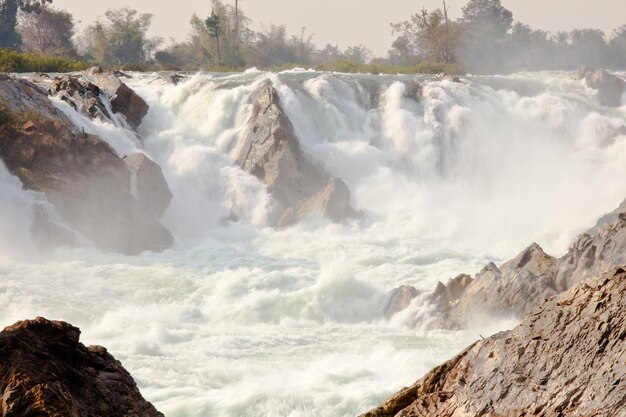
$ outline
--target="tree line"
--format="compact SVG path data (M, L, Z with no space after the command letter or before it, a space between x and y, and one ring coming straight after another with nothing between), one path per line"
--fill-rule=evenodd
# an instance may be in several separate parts
M352 64L369 64L374 68L414 68L421 66L444 69L456 66L472 72L504 72L521 70L569 69L585 65L626 69L626 24L607 37L601 30L585 29L553 33L533 29L520 22L514 22L513 14L497 0L470 0L462 9L462 18L451 20L449 10L444 0L441 8L430 10L422 9L404 21L390 24L395 38L387 57L377 58L365 45L356 45L343 49L331 44L319 49L315 44L313 35L303 28L295 34L289 34L285 25L272 24L258 31L252 29L250 20L240 6L240 0L233 0L228 4L221 0L211 0L206 16L192 15L189 24L189 34L185 41L166 44L162 38L148 36L153 16L128 7L108 10L103 16L77 33L73 16L66 11L55 8L50 0L0 0L0 47L50 56L69 57L109 67L136 66L140 68L196 70L235 69L254 66L262 68L281 67L288 65L317 66L321 68L362 68Z

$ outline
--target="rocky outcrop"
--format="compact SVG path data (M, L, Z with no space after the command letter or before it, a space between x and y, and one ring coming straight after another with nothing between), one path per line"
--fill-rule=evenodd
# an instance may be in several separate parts
M49 89L49 93L70 104L74 109L91 118L112 121L112 116L105 103L109 102L112 113L122 115L130 127L135 129L140 125L143 118L149 110L148 104L120 79L115 72L105 71L98 67L94 67L77 75L65 74L54 79Z
M126 164L130 170L131 176L131 192L137 199L142 212L151 214L156 219L160 219L168 208L173 197L173 195L170 189L159 165L150 159L143 153L138 153L124 158Z
M314 213L317 213L335 222L339 222L348 218L357 217L358 213L351 207L350 202L351 193L346 184L340 179L333 179L322 189L317 193L309 198L299 201L293 206L284 211L277 224L278 227L287 227L301 221L308 216Z
M598 90L598 96L600 103L606 106L619 107L622 105L622 99L623 95L626 90L626 82L620 78L607 72L607 71L598 69L594 71L584 67L582 67L574 73L574 79L584 80L589 87Z
M475 343L455 358L436 368L413 385L400 391L376 409L362 415L362 417L408 417L427 416L431 417L498 416L516 417L541 416L586 416L623 417L626 406L626 364L624 360L624 348L626 341L626 273L620 268L615 274L601 276L581 284L539 305L526 315L519 326L514 329Z
M140 393L132 377L116 359L102 346L86 347L79 342L80 330L66 323L39 318L32 320L19 322L0 331L0 415L10 417L164 417Z
M242 140L242 144L235 160L243 169L265 183L274 198L285 212L278 223L284 226L296 222L312 212L321 212L334 221L340 221L354 213L349 203L350 193L346 185L339 179L331 180L325 172L307 159L302 151L291 122L282 107L277 93L270 80L266 80L251 94L252 113Z
M109 145L97 137L77 131L66 117L54 108L43 90L27 81L0 75L0 104L5 107L7 116L0 126L0 156L11 172L18 176L26 188L43 193L48 201L52 203L66 224L104 250L116 251L128 254L137 254L145 250L161 250L173 244L173 238L151 213L142 212L142 208L130 189L130 173L128 167Z
M466 278L461 286L457 279L449 281L447 285L439 282L434 292L424 300L436 307L434 316L429 323L420 323L429 328L457 328L464 327L478 317L487 316L506 316L518 318L534 306L555 294L565 291L586 279L626 264L626 202L623 202L617 209L601 218L596 225L578 238L563 257L556 259L548 255L536 244L530 246L512 260L505 263L499 267L492 263L486 266L473 280Z

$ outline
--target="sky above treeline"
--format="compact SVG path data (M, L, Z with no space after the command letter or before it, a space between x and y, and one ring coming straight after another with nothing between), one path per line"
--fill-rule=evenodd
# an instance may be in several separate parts
M385 55L393 40L389 23L404 20L423 7L430 9L440 7L442 0L240 0L240 6L253 21L253 29L260 30L272 23L286 25L290 34L299 33L301 27L307 27L307 32L315 34L314 41L320 48L329 43L344 47L363 43L380 56ZM603 30L609 35L616 28L626 23L626 0L502 0L502 4L514 13L514 18L529 25L534 29L544 29L552 32L580 28L595 28ZM53 4L72 13L81 28L103 15L107 9L128 6L144 13L153 13L154 19L150 35L163 37L167 42L171 38L177 41L185 40L190 28L189 22L191 15L195 13L203 17L210 13L210 0L188 0L161 1L147 0L114 0L96 1L74 0L54 0ZM447 0L452 18L461 17L461 9L468 0ZM224 2L234 4L234 0L224 0Z

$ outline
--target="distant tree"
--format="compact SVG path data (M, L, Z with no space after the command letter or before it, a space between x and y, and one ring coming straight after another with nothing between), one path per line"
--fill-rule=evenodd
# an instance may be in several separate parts
M222 64L222 59L220 45L220 36L221 32L220 23L220 16L216 15L214 11L212 11L211 16L207 18L205 22L208 32L209 36L215 40L215 42L217 53L218 62Z
M0 0L0 48L20 49L21 43L21 38L19 34L16 30L17 22L17 14L19 10L25 13L37 12L43 4L52 2L52 0Z
M323 49L316 52L316 56L315 61L322 64L334 62L341 58L341 52L337 46L329 44L327 44Z
M306 34L306 27L302 27L299 36L292 36L289 42L293 62L300 64L312 64L316 48L313 41L314 34Z
M133 63L141 63L151 58L153 53L161 42L162 38L148 38L146 35L152 21L152 14L139 14L136 10L125 7L118 9L109 9L105 14L106 20L98 21L86 28L79 41L80 49L85 55L93 57L99 63L105 65L119 65Z
M612 39L610 41L609 46L612 57L613 62L617 67L622 68L626 68L626 25L624 25L614 31Z
M508 32L511 28L513 17L512 13L502 5L500 0L470 0L468 4L462 9L464 30L463 42L461 50L464 63L473 69L490 71L502 69L504 53L502 46Z
M448 63L454 62L461 35L461 30L459 24L449 20L447 6L444 0L442 9L437 9L431 12L425 9L411 16L410 20L392 24L393 33L399 35L393 44L389 56L401 64L410 64L414 65L422 61Z
M20 12L18 15L18 31L22 39L22 49L26 51L31 52L55 56L75 56L76 52L72 40L74 33L74 23L72 15L65 11L43 6L37 13L30 13Z
M362 44L358 44L360 45L351 46L346 49L342 54L342 58L350 61L362 63L368 63L371 59L373 54L371 50Z
M571 45L573 52L574 66L577 67L583 65L591 67L599 67L608 66L610 59L609 46L607 45L605 35L601 30L591 29L581 29L571 31L570 35Z

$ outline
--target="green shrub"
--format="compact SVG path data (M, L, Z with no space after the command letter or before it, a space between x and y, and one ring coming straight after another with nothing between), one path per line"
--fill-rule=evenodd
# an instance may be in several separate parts
M0 72L13 72L17 73L30 72L68 72L84 70L89 67L88 63L74 60L70 58L46 56L29 53L20 53L6 49L0 49Z
M316 70L321 71L328 71L350 73L388 74L439 74L443 73L447 74L456 75L463 73L462 68L456 64L434 63L422 63L415 66L395 66L390 64L380 63L375 63L367 64L345 60L339 60L335 62L327 64L321 64L316 66Z

